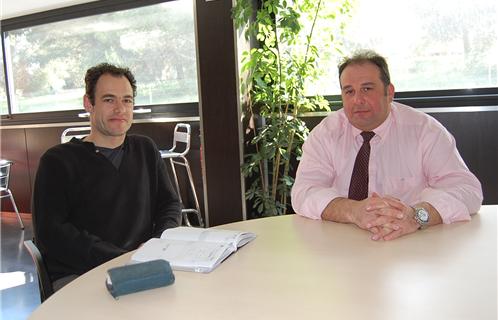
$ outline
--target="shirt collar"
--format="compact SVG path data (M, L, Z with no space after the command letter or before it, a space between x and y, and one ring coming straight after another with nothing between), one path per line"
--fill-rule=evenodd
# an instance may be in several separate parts
M380 138L381 139L385 138L390 130L389 130L394 120L393 112L395 112L395 107L393 103L392 104L391 102L390 111L387 118L386 119L380 126L373 130L375 132L376 136Z

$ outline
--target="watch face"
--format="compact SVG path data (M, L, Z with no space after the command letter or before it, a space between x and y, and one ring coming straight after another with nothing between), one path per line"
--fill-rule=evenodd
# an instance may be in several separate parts
M417 215L421 221L426 222L429 220L429 215L427 211L424 209L420 208L418 209L417 210Z

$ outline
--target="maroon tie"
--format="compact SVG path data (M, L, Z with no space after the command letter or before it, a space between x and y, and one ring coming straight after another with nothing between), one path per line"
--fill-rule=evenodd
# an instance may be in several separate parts
M359 150L355 161L350 184L348 198L355 200L362 200L368 197L368 188L369 178L368 173L370 150L370 141L376 133L369 131L365 131L361 133L363 140L363 144Z

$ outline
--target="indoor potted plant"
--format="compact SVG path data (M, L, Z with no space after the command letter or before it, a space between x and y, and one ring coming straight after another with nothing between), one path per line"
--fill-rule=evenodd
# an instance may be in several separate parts
M334 19L340 14L347 15L350 8L350 0L330 0L326 3L334 7L325 11L323 0L286 1L278 0L237 0L232 14L237 28L245 28L245 38L255 44L242 53L241 66L241 93L243 97L243 112L249 138L247 138L244 163L242 170L247 182L246 199L250 201L255 211L251 216L281 215L287 213L289 193L294 181L292 174L293 162L301 155L301 147L309 132L303 120L299 118L300 113L318 110L330 110L328 102L321 95L307 96L305 92L307 81L316 80L319 73L318 60L320 52L314 42L317 22L320 19Z

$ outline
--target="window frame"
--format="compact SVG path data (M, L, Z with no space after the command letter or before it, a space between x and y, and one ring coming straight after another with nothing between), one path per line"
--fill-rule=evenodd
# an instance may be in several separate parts
M93 2L85 3L7 19L0 20L1 40L1 52L4 58L4 62L2 67L5 75L5 87L7 98L8 114L1 116L1 126L37 124L42 123L81 122L87 122L89 118L83 118L79 115L85 112L83 108L83 102L81 105L81 109L26 113L12 113L11 97L10 93L12 89L11 83L12 75L9 75L8 65L6 53L6 34L10 31L34 26L90 16L94 15L110 13L118 11L138 8L151 5L169 2L174 0L144 0L140 1L128 0L103 0ZM190 103L161 104L145 105L138 105L135 107L144 108L151 108L151 113L139 113L134 115L134 119L149 119L167 117L199 117L199 102L192 102Z

